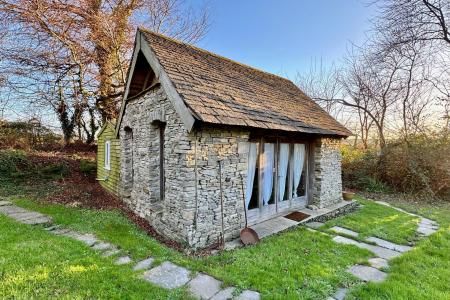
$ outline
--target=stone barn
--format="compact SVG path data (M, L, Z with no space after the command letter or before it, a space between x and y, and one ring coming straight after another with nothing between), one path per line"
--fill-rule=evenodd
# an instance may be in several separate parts
M138 29L123 101L116 129L116 135L120 140L120 197L139 215L147 219L159 233L192 249L200 249L238 236L245 223L245 209L249 226L306 207L318 209L334 205L342 201L340 140L352 134L328 114L289 80L242 64L198 48L143 29Z

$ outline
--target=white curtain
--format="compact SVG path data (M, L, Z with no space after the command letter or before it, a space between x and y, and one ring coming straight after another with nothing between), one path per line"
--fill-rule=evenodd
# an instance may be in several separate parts
M262 198L264 206L268 205L272 192L273 188L273 179L274 157L274 144L268 143L264 143L264 152L261 157L262 161Z
M278 185L278 192L280 201L282 201L284 197L286 184L287 173L289 157L289 144L283 143L281 143L280 146L279 158L278 167L278 174L279 178Z
M305 145L303 144L294 144L293 163L293 177L294 181L292 194L294 198L295 196L296 198L296 191L298 186L300 182L305 156Z
M245 199L246 208L248 208L252 194L255 172L256 165L258 154L258 144L256 143L249 143L248 148L249 146L248 153L248 158L247 179Z

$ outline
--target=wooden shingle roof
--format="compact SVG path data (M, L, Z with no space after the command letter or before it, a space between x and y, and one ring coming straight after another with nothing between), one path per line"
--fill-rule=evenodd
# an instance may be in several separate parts
M207 123L242 126L266 129L343 136L347 136L352 133L333 118L316 103L306 95L292 82L286 79L236 62L204 50L140 28L141 33L179 94L195 119Z

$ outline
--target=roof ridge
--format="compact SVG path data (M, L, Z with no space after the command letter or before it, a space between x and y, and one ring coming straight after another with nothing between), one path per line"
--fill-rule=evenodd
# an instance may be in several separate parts
M150 30L142 27L138 27L138 30L143 31L147 33L152 34L171 41L193 49L210 55L220 59L222 59L241 66L244 67L269 75L288 82L295 85L290 79L271 73L243 63L237 61L229 58L210 51L199 47L194 45L189 44L168 36Z

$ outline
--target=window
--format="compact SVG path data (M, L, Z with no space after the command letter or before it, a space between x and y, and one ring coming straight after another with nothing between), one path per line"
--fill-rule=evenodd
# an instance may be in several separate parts
M104 168L108 170L110 170L110 141L108 140L106 141L105 141L104 158Z
M292 198L296 198L301 197L306 195L306 150L304 144L293 144L292 163L293 172L292 179Z
M162 201L164 200L165 192L165 188L164 159L164 150L165 130L165 123L160 123L159 126L159 158L160 188L160 200Z
M124 170L123 175L123 186L125 194L128 194L132 192L134 181L134 149L133 151L134 146L133 129L127 126L124 128L123 147L123 154L124 158L122 161Z
M307 145L300 143L278 143L272 142L264 143L257 142L249 144L246 196L247 209L250 211L260 211L260 213L272 213L286 209L293 206L306 205L307 179Z

